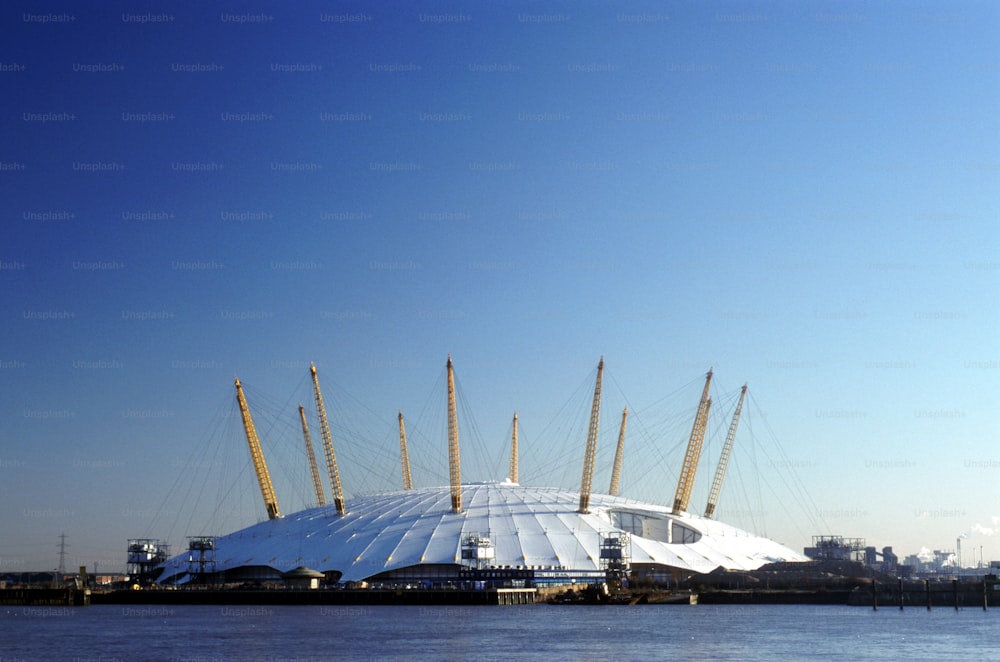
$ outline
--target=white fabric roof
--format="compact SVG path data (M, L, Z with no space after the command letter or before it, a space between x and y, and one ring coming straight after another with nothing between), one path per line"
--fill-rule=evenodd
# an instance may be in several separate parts
M590 571L600 570L599 548L604 535L626 528L631 534L631 563L657 563L703 574L718 568L752 570L772 561L806 561L806 557L784 546L717 521L685 513L674 516L667 507L593 493L588 514L577 513L580 493L563 489L521 486L506 481L462 485L463 513L452 514L449 487L426 488L348 499L346 515L340 516L332 505L307 509L216 538L216 571L246 566L269 566L283 573L301 565L321 571L340 570L342 582L362 580L382 572L419 564L460 564L462 539L473 533L487 534L496 548L494 566L525 566ZM676 524L696 532L693 543L664 542L665 532ZM187 551L168 561L162 578L187 569Z

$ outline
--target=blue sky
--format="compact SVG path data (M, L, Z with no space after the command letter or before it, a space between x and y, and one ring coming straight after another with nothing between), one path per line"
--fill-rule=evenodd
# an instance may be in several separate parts
M1000 13L995 3L582 3L386 4L261 3L245 11L224 5L14 4L0 15L0 193L0 299L5 331L0 349L0 477L7 506L1 514L0 568L55 567L60 532L70 540L68 565L121 566L125 538L223 534L265 516L242 433L233 414L233 376L240 375L259 423L283 511L311 505L295 405L311 405L307 364L315 360L334 416L335 442L348 496L399 487L396 411L406 413L418 486L447 481L443 372L448 353L455 359L462 399L463 475L472 480L503 479L512 412L521 412L523 482L578 487L592 382L600 355L608 365L596 485L606 484L622 407L632 409L621 488L626 495L669 505L705 371L713 367L716 408L694 498L702 502L739 388L746 381L752 394L717 517L800 548L815 534L842 534L902 552L952 547L962 532L989 558L1000 558L996 536L998 449L1000 238L1000 53L994 44Z

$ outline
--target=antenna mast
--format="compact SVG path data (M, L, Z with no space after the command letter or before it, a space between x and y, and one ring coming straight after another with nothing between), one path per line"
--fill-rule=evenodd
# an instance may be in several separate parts
M591 493L597 438L599 426L601 391L602 377L604 365L603 357L601 357L598 368L588 433L578 512L585 514L589 512L589 502Z
M609 489L609 495L614 496L618 495L622 462L623 458L623 451L626 429L628 411L626 407L623 411L619 437L613 466L611 481Z
M300 419L306 447L306 451L315 494L316 500L318 506L324 506L326 502L324 491L315 455L314 448L309 431L303 406L300 402L299 409Z
M510 462L510 473L509 480L514 483L519 483L518 469L519 471L518 460L518 416L516 411L513 416L512 431L511 453Z
M281 515L274 491L273 486L259 440L243 391L240 381L237 376L235 383L237 398L252 459L269 519L279 518Z
M452 361L449 353L447 363L448 414L449 460L450 489L452 509L454 513L462 513L462 498L460 476L460 462L457 413L453 367Z
M403 490L412 490L413 488L405 429L403 413L399 410L398 418L400 441L400 447L402 471Z
M59 537L60 538L59 551L59 564L57 572L61 575L66 573L65 561L67 544L66 541L67 536L65 533L61 533Z
M711 368L706 376L706 380L689 440L675 496L672 512L677 513L687 510L691 495L707 424L711 401L709 397L709 391L712 374Z
M336 460L332 438L319 384L316 366L311 362L310 369L314 390L314 397L323 441L324 453L327 466L333 500L338 514L343 515L346 511L341 482Z
M747 389L746 383L742 389L733 417L714 477L704 515L707 518L712 518L720 495L723 482L727 469Z

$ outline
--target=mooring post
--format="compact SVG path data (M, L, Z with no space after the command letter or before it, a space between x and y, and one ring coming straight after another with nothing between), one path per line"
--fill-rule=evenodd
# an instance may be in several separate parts
M898 592L899 590L898 601L899 609L902 610L904 609L903 586L903 580L900 576L898 579Z
M988 606L988 599L987 580L984 574L982 584L983 598L983 602L982 606L984 611L986 611Z
M958 578L952 580L953 595L954 599L955 610L958 611L959 609L959 603L958 582Z
M925 579L924 582L925 586L926 600L926 606L928 611L930 611L932 604L929 579Z
M877 581L872 577L872 604L873 610L877 610Z

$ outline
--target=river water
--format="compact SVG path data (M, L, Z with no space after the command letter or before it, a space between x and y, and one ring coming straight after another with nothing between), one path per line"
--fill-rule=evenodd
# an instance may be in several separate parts
M299 660L482 660L543 659L549 661L687 659L691 660L886 659L928 660L959 659L1000 659L1000 609L906 609L833 606L768 606L703 605L450 607L336 606L271 607L259 606L95 606L82 608L50 607L0 607L0 662L16 660L124 661L139 660L190 661L257 660L272 662Z

